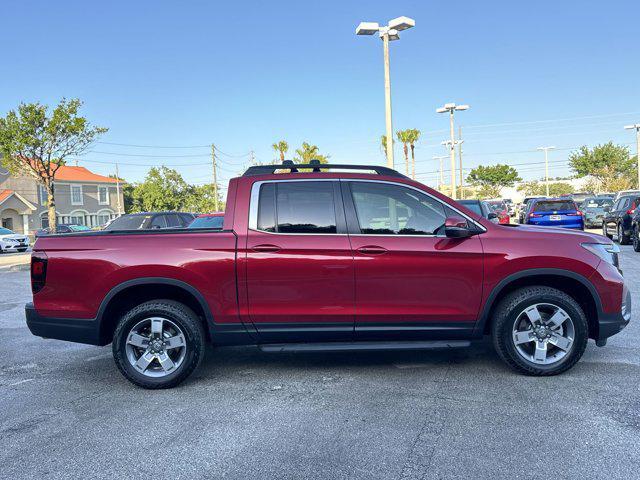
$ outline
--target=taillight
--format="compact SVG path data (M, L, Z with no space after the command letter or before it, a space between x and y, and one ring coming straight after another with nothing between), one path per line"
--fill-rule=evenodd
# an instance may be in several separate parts
M531 218L538 218L543 216L543 215L531 213L529 216Z
M31 279L32 293L37 293L45 286L47 269L48 258L44 252L33 252L31 259Z
M583 212L579 211L575 212L577 213L568 213L565 215L570 216L583 216Z
M626 211L626 213L630 215L633 215L635 212L635 208L633 208Z

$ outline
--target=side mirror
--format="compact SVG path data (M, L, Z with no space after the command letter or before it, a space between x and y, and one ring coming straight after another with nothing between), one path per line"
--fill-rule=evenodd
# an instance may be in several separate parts
M468 228L467 220L459 216L451 216L446 218L445 223L445 235L449 238L466 238L472 236L473 232Z
M486 217L490 220L496 219L498 218L498 214L495 212L489 212L488 217Z

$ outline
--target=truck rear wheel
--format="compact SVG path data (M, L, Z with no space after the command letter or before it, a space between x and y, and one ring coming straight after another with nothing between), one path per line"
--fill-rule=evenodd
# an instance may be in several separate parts
M542 376L556 375L570 369L583 355L588 339L588 325L585 315L580 306L573 298L563 292L553 288L542 286L531 286L522 288L511 293L502 300L496 309L492 333L495 349L504 362L519 372L527 375Z
M187 378L200 363L205 351L205 336L201 322L192 310L178 302L170 300L152 300L137 306L124 314L115 331L112 347L114 359L118 368L127 379L138 386L149 389L172 388Z

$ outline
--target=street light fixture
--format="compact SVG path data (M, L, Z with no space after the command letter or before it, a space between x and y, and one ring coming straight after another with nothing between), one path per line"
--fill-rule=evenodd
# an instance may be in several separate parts
M545 176L546 192L546 196L549 197L549 188L548 167L548 151L557 148L554 146L548 146L544 147L538 147L537 150L544 151L545 157Z
M450 140L448 143L450 150L451 174L451 183L452 193L451 198L455 200L457 196L456 191L456 178L455 155L455 147L458 142L456 142L454 134L454 111L464 111L469 109L469 105L457 105L454 103L447 103L442 107L436 109L436 113L444 113L449 112L450 116Z
M626 129L629 130L636 130L636 157L638 168L638 188L640 188L640 123L636 124L623 127Z
M385 117L387 142L386 149L387 165L392 168L394 167L393 136L391 104L390 70L389 59L389 41L399 40L399 32L411 28L415 26L415 20L405 16L402 16L389 21L388 25L384 26L380 26L377 22L361 22L356 29L356 35L372 35L378 33L383 42L384 65L385 85Z

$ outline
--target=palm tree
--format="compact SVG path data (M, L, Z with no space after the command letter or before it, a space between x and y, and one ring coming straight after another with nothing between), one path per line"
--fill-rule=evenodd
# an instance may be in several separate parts
M319 150L318 146L303 142L301 149L296 149L296 155L295 160L301 163L307 164L312 160L318 160L322 163L328 163L329 156L325 155L319 154Z
M421 134L420 130L416 129L408 129L409 135L409 143L411 151L412 165L412 179L416 180L415 179L415 144L419 139Z
M405 160L406 175L409 175L409 167L408 150L408 146L410 141L411 135L410 130L401 130L396 132L397 138L403 145L403 149Z
M289 146L287 142L283 140L281 140L278 142L273 144L272 147L274 151L279 153L281 163L285 160L285 155L289 148Z
M382 135L380 139L381 143L381 149L385 157L385 160L387 157L387 150L386 152L387 144L387 137L386 135Z

